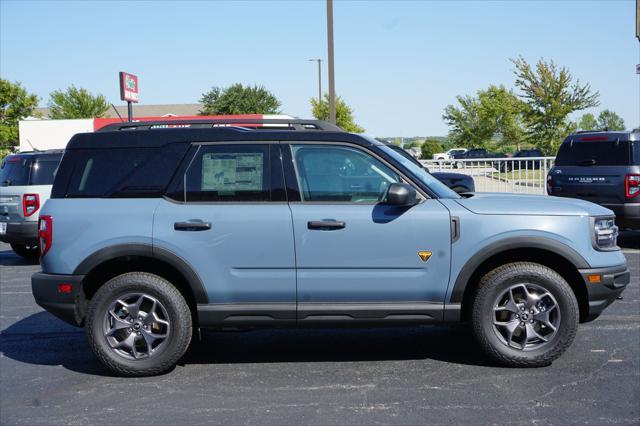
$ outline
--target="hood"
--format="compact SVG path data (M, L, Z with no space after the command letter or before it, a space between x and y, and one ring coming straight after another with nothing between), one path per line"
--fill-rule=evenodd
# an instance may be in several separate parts
M499 215L526 215L549 216L614 216L612 211L596 204L578 199L538 195L527 195L496 193L475 193L471 198L455 199L459 204L476 214Z

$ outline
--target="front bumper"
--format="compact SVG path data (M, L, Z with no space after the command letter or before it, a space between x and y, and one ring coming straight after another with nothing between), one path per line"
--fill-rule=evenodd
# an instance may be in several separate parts
M12 244L17 244L34 245L38 244L38 225L37 221L33 221L11 222L7 222L7 229L5 234L0 234L0 241Z
M630 282L630 272L625 264L606 268L580 269L579 271L586 285L588 296L588 314L585 321L590 321L598 317L603 311L608 306L619 296ZM594 283L589 282L588 276L600 275L600 282Z
M39 272L32 275L32 292L35 299L36 303L49 312L68 323L77 326L82 325L86 303L82 289L82 281L85 276L79 275L67 275L47 274ZM71 291L64 293L58 290L61 284L71 284Z

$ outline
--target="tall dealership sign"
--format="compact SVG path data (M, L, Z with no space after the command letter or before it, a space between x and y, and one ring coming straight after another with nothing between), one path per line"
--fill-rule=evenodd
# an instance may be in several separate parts
M124 72L119 72L120 94L120 99L126 101L128 106L128 121L131 122L133 118L133 114L132 103L136 103L139 102L139 93L138 76Z

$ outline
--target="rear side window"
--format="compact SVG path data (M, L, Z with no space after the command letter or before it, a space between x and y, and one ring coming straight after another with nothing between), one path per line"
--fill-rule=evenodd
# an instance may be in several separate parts
M59 158L51 159L52 160L46 159L39 159L32 164L31 170L30 185L52 185L59 166Z
M216 144L200 146L184 174L182 188L184 196L180 197L180 190L177 191L176 196L188 202L262 202L271 200L270 190L271 186L270 144Z
M152 149L121 149L99 150L86 150L77 159L77 164L66 195L72 197L100 197L107 196L124 182L138 168L148 161L154 153Z
M575 142L564 142L560 148L554 164L561 166L615 166L628 165L632 164L631 142L627 141L593 141Z
M29 175L31 159L25 156L7 156L0 167L0 186L20 186L29 184Z
M171 179L187 148L186 144L172 144L161 148L120 148L76 150L68 152L62 162L62 167L74 167L69 177L64 176L68 183L65 196L75 198L139 198L160 197ZM57 196L59 183L57 179L54 188L54 192Z
M634 141L632 145L632 164L635 165L640 165L640 141Z

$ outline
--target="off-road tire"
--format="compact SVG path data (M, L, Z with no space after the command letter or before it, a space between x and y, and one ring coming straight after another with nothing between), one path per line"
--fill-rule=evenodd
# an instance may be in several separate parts
M110 370L118 375L125 376L149 376L161 374L173 368L188 348L192 335L192 317L189 307L181 293L168 281L151 273L141 272L132 272L116 276L101 286L91 300L88 308L85 329L90 345L100 362ZM104 317L110 304L122 295L131 292L141 292L154 297L164 306L168 314L171 329L166 347L156 356L133 360L122 357L111 348L104 335L103 324Z
M25 259L32 261L38 259L40 254L39 247L38 245L13 244L11 243L11 248L16 254Z
M549 365L563 353L571 344L576 334L579 321L579 307L575 296L570 286L557 272L540 264L529 262L516 262L500 266L486 274L480 281L472 306L471 317L473 333L480 347L493 359L504 366L517 367L539 367ZM493 328L493 305L499 294L511 286L519 283L532 283L542 287L553 295L557 302L561 314L559 326L555 336L546 344L539 348L528 351L524 351L508 346L500 340Z

